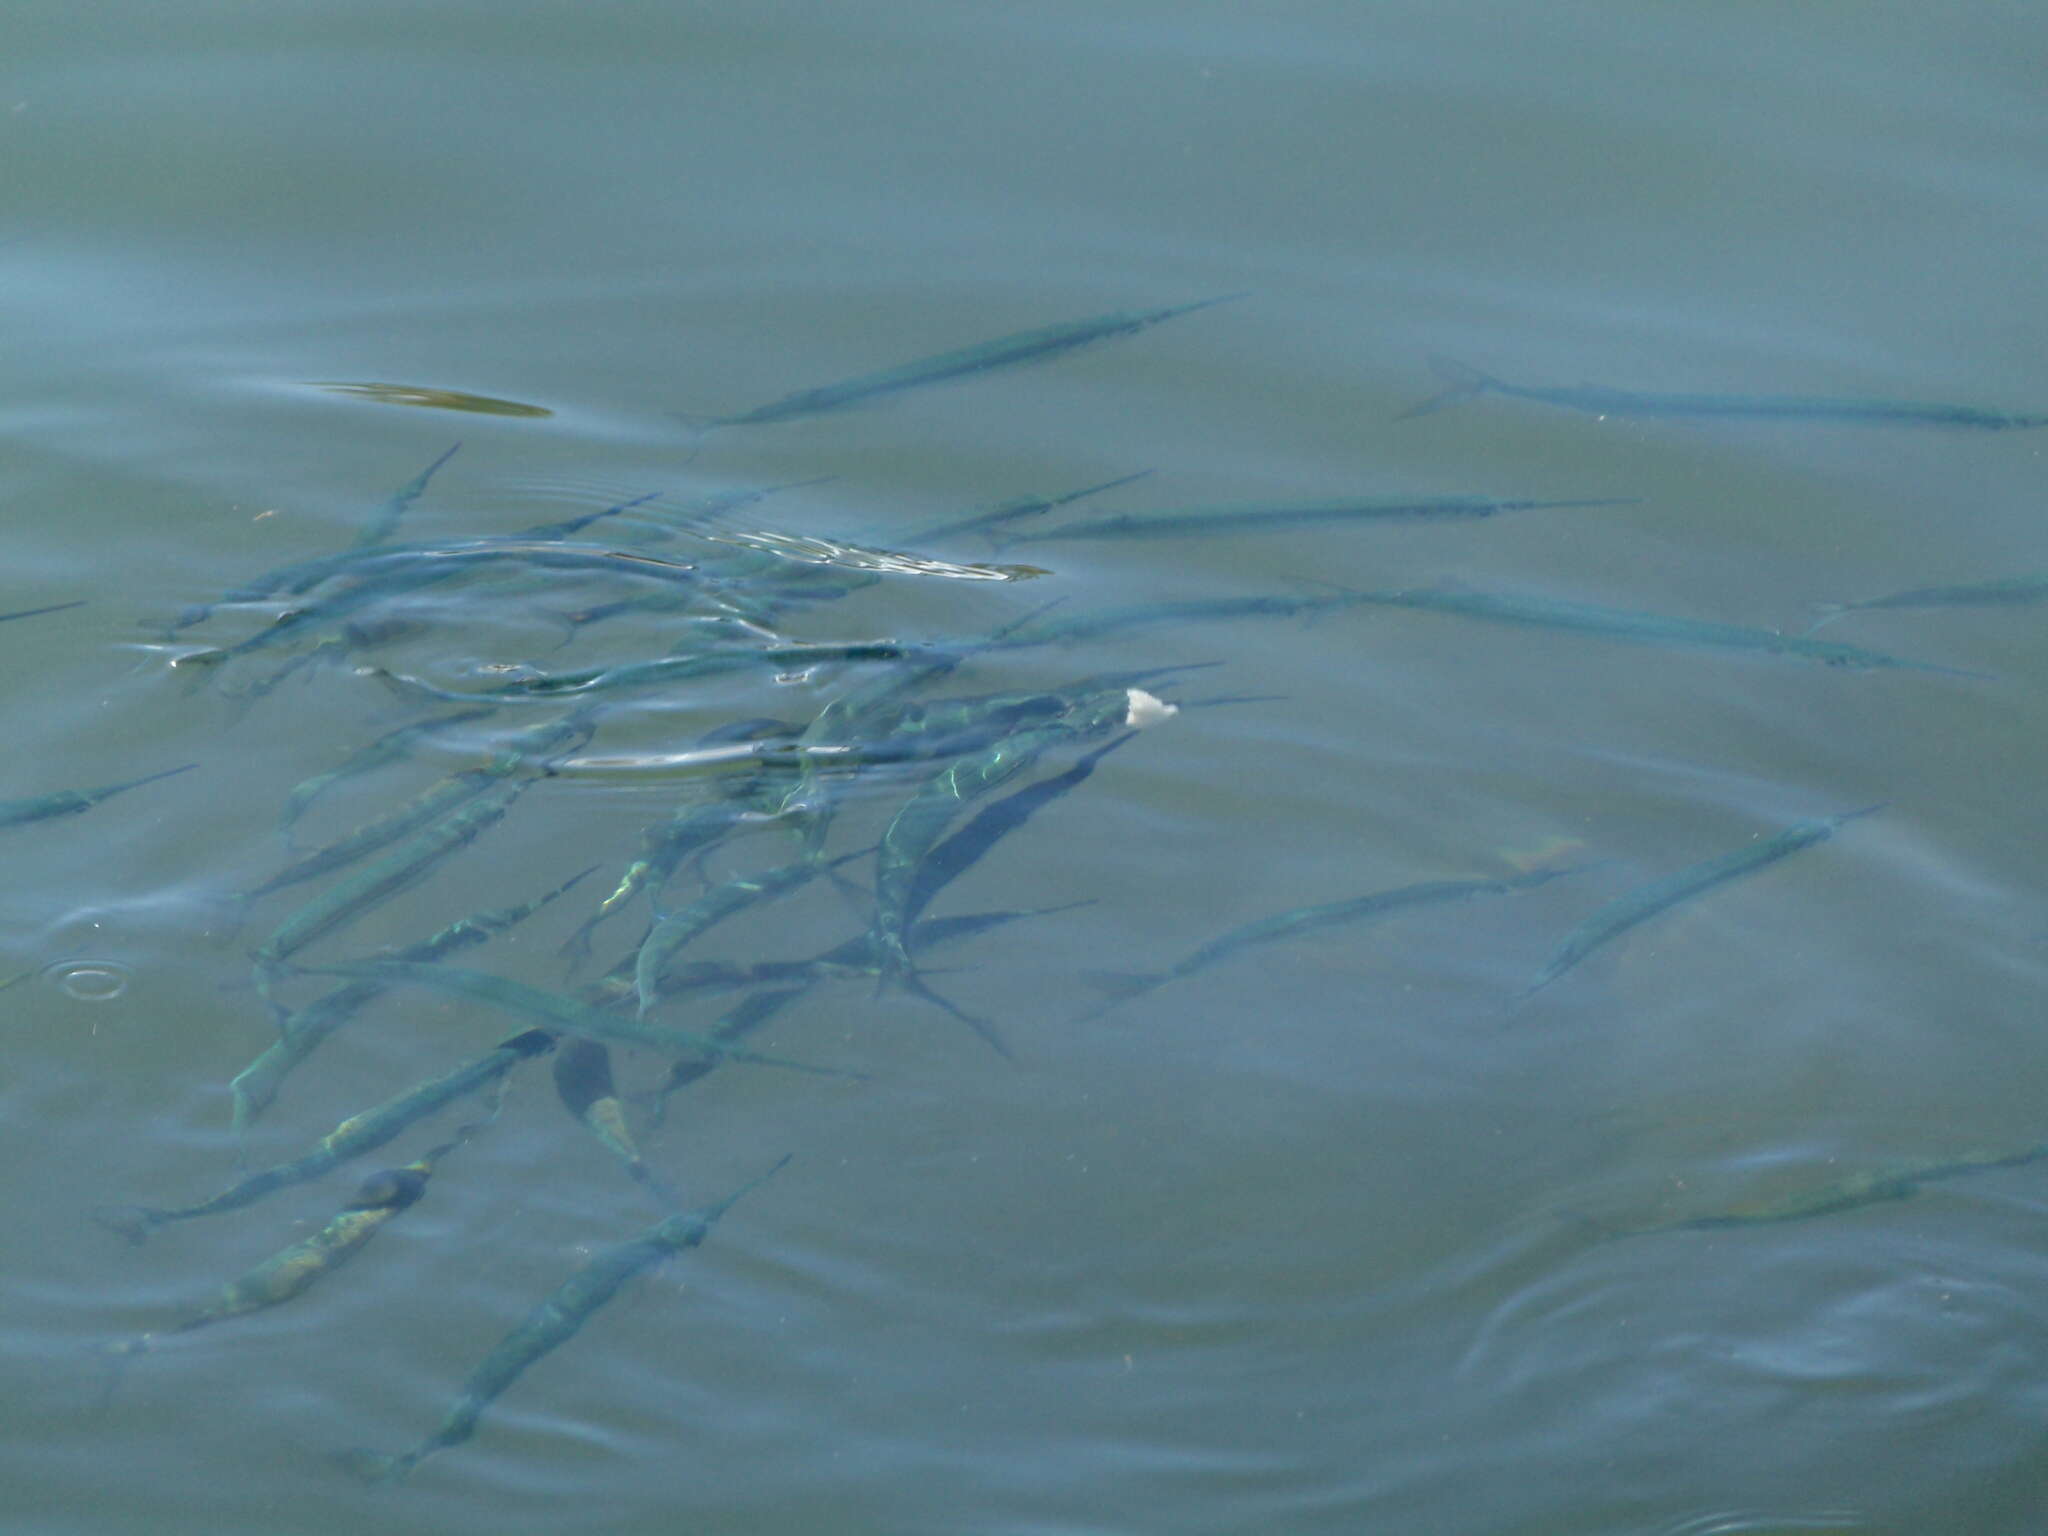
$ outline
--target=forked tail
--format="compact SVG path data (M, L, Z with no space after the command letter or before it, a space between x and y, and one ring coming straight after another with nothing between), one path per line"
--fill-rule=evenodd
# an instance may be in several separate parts
M1498 380L1466 364L1440 355L1434 355L1429 358L1430 367L1450 386L1442 392L1419 403L1396 416L1395 420L1407 420L1436 412L1461 402L1498 385Z

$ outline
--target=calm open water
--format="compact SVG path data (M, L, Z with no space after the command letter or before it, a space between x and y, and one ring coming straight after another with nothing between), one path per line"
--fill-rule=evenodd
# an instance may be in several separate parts
M103 1346L186 1317L229 1278L329 1219L357 1170L126 1247L87 1217L96 1204L194 1200L229 1177L226 1081L267 1039L243 956L290 908L279 896L231 938L218 900L278 866L271 829L288 788L415 712L354 667L582 666L666 649L657 619L554 647L587 581L508 603L424 604L425 631L238 701L268 662L190 679L171 656L262 621L228 614L166 648L162 626L262 569L346 547L373 507L459 439L401 536L501 534L636 496L817 479L751 513L779 531L877 539L1005 498L1154 472L1074 514L1410 494L1636 501L1475 521L1019 547L1052 574L1018 586L895 578L801 620L804 639L977 635L1028 610L1440 583L1799 631L1818 603L2045 570L2042 432L1588 415L1495 393L1407 421L1443 354L1518 383L2047 407L2048 15L2022 5L1225 4L67 4L14 0L0 92L0 495L8 530L0 611L89 600L0 628L5 798L199 766L71 817L8 830L0 939L9 1045L0 1085L0 1510L11 1533L975 1533L1442 1532L1465 1536L1686 1536L1823 1531L2018 1536L2048 1528L2048 1165L1989 1170L1816 1220L1610 1235L1780 1202L1868 1170L1997 1159L2048 1139L2042 776L2048 669L2041 607L1871 610L1821 635L1993 679L1640 645L1396 608L1150 630L962 671L955 692L1198 661L1179 693L1272 695L1149 730L962 879L937 911L1094 902L963 944L934 981L1003 1030L1014 1064L928 1006L851 981L809 996L758 1039L763 1048L874 1073L864 1084L732 1067L676 1099L648 1160L703 1201L796 1154L693 1252L638 1281L401 1488L362 1488L332 1453L417 1442L485 1352L579 1263L656 1214L535 1073L360 1259L288 1306L165 1343L97 1410ZM404 943L601 861L603 886L688 786L646 763L549 778L464 854L317 953ZM394 992L304 1069L257 1131L265 1161L519 1026L438 994ZM699 440L681 422L1053 321L1244 291L1250 296L1060 360ZM1097 1019L1092 971L1154 971L1239 923L1419 881L1497 876L1543 847L1595 867L1531 890L1258 947ZM1561 938L1608 899L1785 827L1883 801L1827 842L1673 908L1517 1003ZM681 695L606 727L610 755L655 755L738 713L814 714L849 675ZM847 896L822 885L701 940L698 957L801 956L860 928ZM331 837L474 758L475 739L336 792L306 823ZM556 945L596 899L584 890L461 963L559 986ZM340 382L489 397L549 413L491 414L320 388ZM888 799L860 803L839 847L880 832Z

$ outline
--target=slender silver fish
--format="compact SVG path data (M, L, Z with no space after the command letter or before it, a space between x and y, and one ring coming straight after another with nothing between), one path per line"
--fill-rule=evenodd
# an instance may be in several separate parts
M1048 359L1104 339L1132 334L1176 317L1247 296L1243 292L1160 309L1115 312L1016 333L831 384L795 392L736 415L713 417L685 417L686 422L704 429L787 421L843 408L862 401L1009 366Z
M43 615L82 606L87 601L82 599L26 610L22 610L0 615L0 622Z
M1603 1228L1608 1237L1622 1237L1681 1230L1716 1230L1808 1220L1913 1197L1927 1184L2031 1164L2048 1158L2048 1142L2006 1153L1988 1152L1960 1159L1907 1161L1887 1167L1863 1169L1818 1186L1700 1216L1652 1222L1621 1228Z
M1555 879L1580 872L1583 866L1538 869L1507 877L1428 881L1333 902L1298 907L1239 926L1201 945L1164 971L1151 973L1087 972L1084 977L1109 995L1106 1002L1083 1018L1093 1020L1126 1001L1206 969L1246 949L1345 924L1383 921L1408 911L1530 889Z
M1791 420L1828 424L1920 426L1984 430L2029 429L2048 425L2048 415L2013 414L1945 403L1767 394L1757 395L1637 392L1587 384L1572 386L1531 386L1508 383L1457 361L1439 356L1430 358L1431 366L1451 387L1400 414L1396 420L1427 415L1483 393L1503 394L1598 416L1716 419Z
M0 801L0 827L18 825L62 815L81 813L110 797L149 783L188 771L198 765L188 764L114 784L81 790L65 790L22 799Z
M1810 634L1847 613L1878 609L1938 607L1977 607L2028 606L2048 598L2048 574L2031 574L1964 584L1915 588L1871 599L1815 605L1819 616L1806 632Z
M1557 979L1592 952L1632 928L1693 897L1826 840L1844 823L1883 809L1883 802L1827 817L1800 821L1771 837L1761 839L1729 853L1695 864L1615 898L1572 931L1522 994L1525 998Z
M1475 520L1515 511L1636 505L1641 498L1608 498L1565 500L1510 500L1463 496L1428 498L1362 498L1286 506L1195 508L1155 513L1122 514L1078 522L1005 540L1005 545L1078 540L1143 540L1208 537L1239 533L1256 534L1331 523Z
M628 1240L599 1251L574 1272L495 1347L473 1371L437 1429L415 1448L396 1456L361 1449L343 1454L342 1463L367 1482L400 1480L429 1455L470 1440L484 1411L532 1365L570 1339L634 1277L671 1257L703 1243L716 1221L739 1199L780 1170L790 1160L787 1155L766 1172L713 1205L664 1219Z
M1774 630L1594 605L1522 594L1481 592L1448 585L1346 594L1345 601L1430 611L1486 621L1591 634L1623 643L1781 655L1850 670L1896 669L1988 680L1988 674L1897 657L1867 649Z

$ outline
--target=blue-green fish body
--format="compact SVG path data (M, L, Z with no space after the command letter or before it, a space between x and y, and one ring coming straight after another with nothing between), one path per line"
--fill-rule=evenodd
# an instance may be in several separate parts
M39 616L83 606L86 600L74 600L72 601L8 613L0 615L0 622Z
M503 817L533 779L506 776L406 842L294 911L253 955L259 992L268 1000L272 982L284 971L284 962L303 947L345 925L419 879Z
M1146 470L1070 492L1058 497L1019 497L993 507L949 519L921 529L909 537L914 546L972 533L979 533L995 537L999 528L1132 483L1148 476L1152 471Z
M312 1181L347 1162L382 1147L415 1124L461 1097L495 1084L520 1063L554 1049L554 1036L543 1030L527 1030L452 1070L346 1119L301 1156L251 1174L210 1198L181 1207L112 1206L94 1211L95 1219L137 1244L160 1226L243 1208L279 1190Z
M2032 429L2048 424L2048 415L2014 414L1952 404L1892 400L1801 396L1638 392L1587 384L1572 386L1529 386L1508 383L1448 358L1431 358L1432 367L1451 384L1444 392L1404 412L1398 420L1429 414L1483 393L1496 393L1602 417L1774 420L1853 425L1894 425L1983 430Z
M383 1170L365 1179L345 1206L318 1231L282 1249L225 1286L212 1303L166 1332L164 1336L178 1335L288 1303L353 1259L394 1217L419 1202L438 1162L487 1122L481 1122L460 1128L452 1138L404 1167ZM110 1402L128 1362L154 1348L160 1334L148 1333L108 1349L113 1365L100 1400L102 1411Z
M916 974L908 946L920 868L965 806L1027 771L1048 750L1064 742L1086 740L1123 723L1135 723L1136 689L1112 686L1078 697L1061 717L1012 732L986 748L957 758L929 777L893 817L878 847L875 882L876 910L871 934L886 980L910 981Z
M376 547L386 543L411 505L424 491L435 473L451 459L461 446L458 442L447 450L410 482L401 488L366 520L355 542L358 549Z
M64 815L82 813L110 797L134 788L188 771L198 765L188 764L129 780L82 790L67 790L16 800L0 800L0 827L20 825Z
M331 1035L386 989L382 983L358 980L347 983L306 1006L287 1013L279 1022L279 1037L230 1082L234 1133L241 1138L273 1100L285 1078ZM395 951L389 958L411 963L428 964L482 943L516 925L591 874L593 865L532 901L476 912L422 941Z
M736 415L692 419L703 428L769 424L817 415L888 395L1014 365L1046 360L1102 340L1133 334L1170 319L1245 296L1234 294L1161 309L1116 312L1024 331L823 386L795 392Z
M1934 607L1996 607L2033 605L2048 598L2048 574L2031 574L1973 583L1915 588L1872 599L1818 605L1819 618L1809 627L1807 634L1846 614L1870 610Z
M1333 902L1298 907L1238 926L1196 948L1162 973L1091 973L1089 978L1110 995L1107 1002L1086 1017L1093 1019L1129 1000L1174 981L1193 976L1245 950L1331 927L1386 920L1410 911L1527 890L1579 871L1577 866L1539 869L1511 876L1428 881Z
M667 1259L701 1244L720 1217L740 1198L781 1169L790 1159L786 1156L771 1169L716 1204L666 1218L632 1238L594 1254L498 1344L465 1380L461 1392L435 1431L416 1447L398 1456L356 1451L344 1457L345 1464L369 1482L400 1480L429 1455L470 1439L487 1407L536 1362L570 1339L633 1278Z
M1645 921L1693 897L1790 856L1827 839L1844 823L1882 809L1881 803L1827 817L1798 821L1772 837L1760 839L1723 855L1695 864L1615 898L1572 931L1523 993L1525 997L1551 983L1598 948Z
M288 840L295 825L320 795L343 779L401 760L421 741L448 729L484 718L491 710L479 707L404 725L384 734L352 755L337 767L301 781L288 794L278 822L278 835Z
M2028 1165L2048 1158L2048 1143L2005 1153L1988 1152L1964 1158L1909 1160L1878 1168L1863 1169L1818 1185L1755 1201L1705 1215L1652 1222L1608 1231L1607 1236L1621 1237L1682 1230L1720 1230L1803 1221L1912 1198L1927 1184Z
M1933 672L1954 676L1983 677L1981 673L1900 658L1854 646L1827 642L1771 630L1517 594L1490 593L1447 586L1350 593L1350 601L1442 613L1484 621L1589 634L1625 643L1781 655L1848 670L1897 669Z
M1566 500L1512 500L1463 496L1430 498L1359 498L1290 506L1196 508L1165 512L1123 514L1073 523L1005 541L1010 544L1086 540L1144 541L1272 532L1337 523L1412 522L1474 520L1517 511L1600 507L1635 504L1637 497Z
M1098 640L1161 626L1226 622L1258 618L1308 618L1358 605L1365 597L1347 592L1165 601L1107 608L1034 623L1016 631L1003 643L1010 649Z
M536 1018L552 1032L567 1033L606 1042L645 1047L674 1057L699 1052L740 1062L828 1076L860 1078L863 1074L727 1047L705 1035L654 1024L628 1013L612 1011L564 994L547 991L487 973L453 967L384 960L309 968L312 974L330 974L426 987Z

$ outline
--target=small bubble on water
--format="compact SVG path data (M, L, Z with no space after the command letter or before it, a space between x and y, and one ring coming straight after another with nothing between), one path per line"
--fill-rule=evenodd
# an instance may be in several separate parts
M44 976L68 996L78 1001L97 1002L113 1000L125 992L129 981L129 969L117 962L96 960L70 960L56 963L45 969Z

